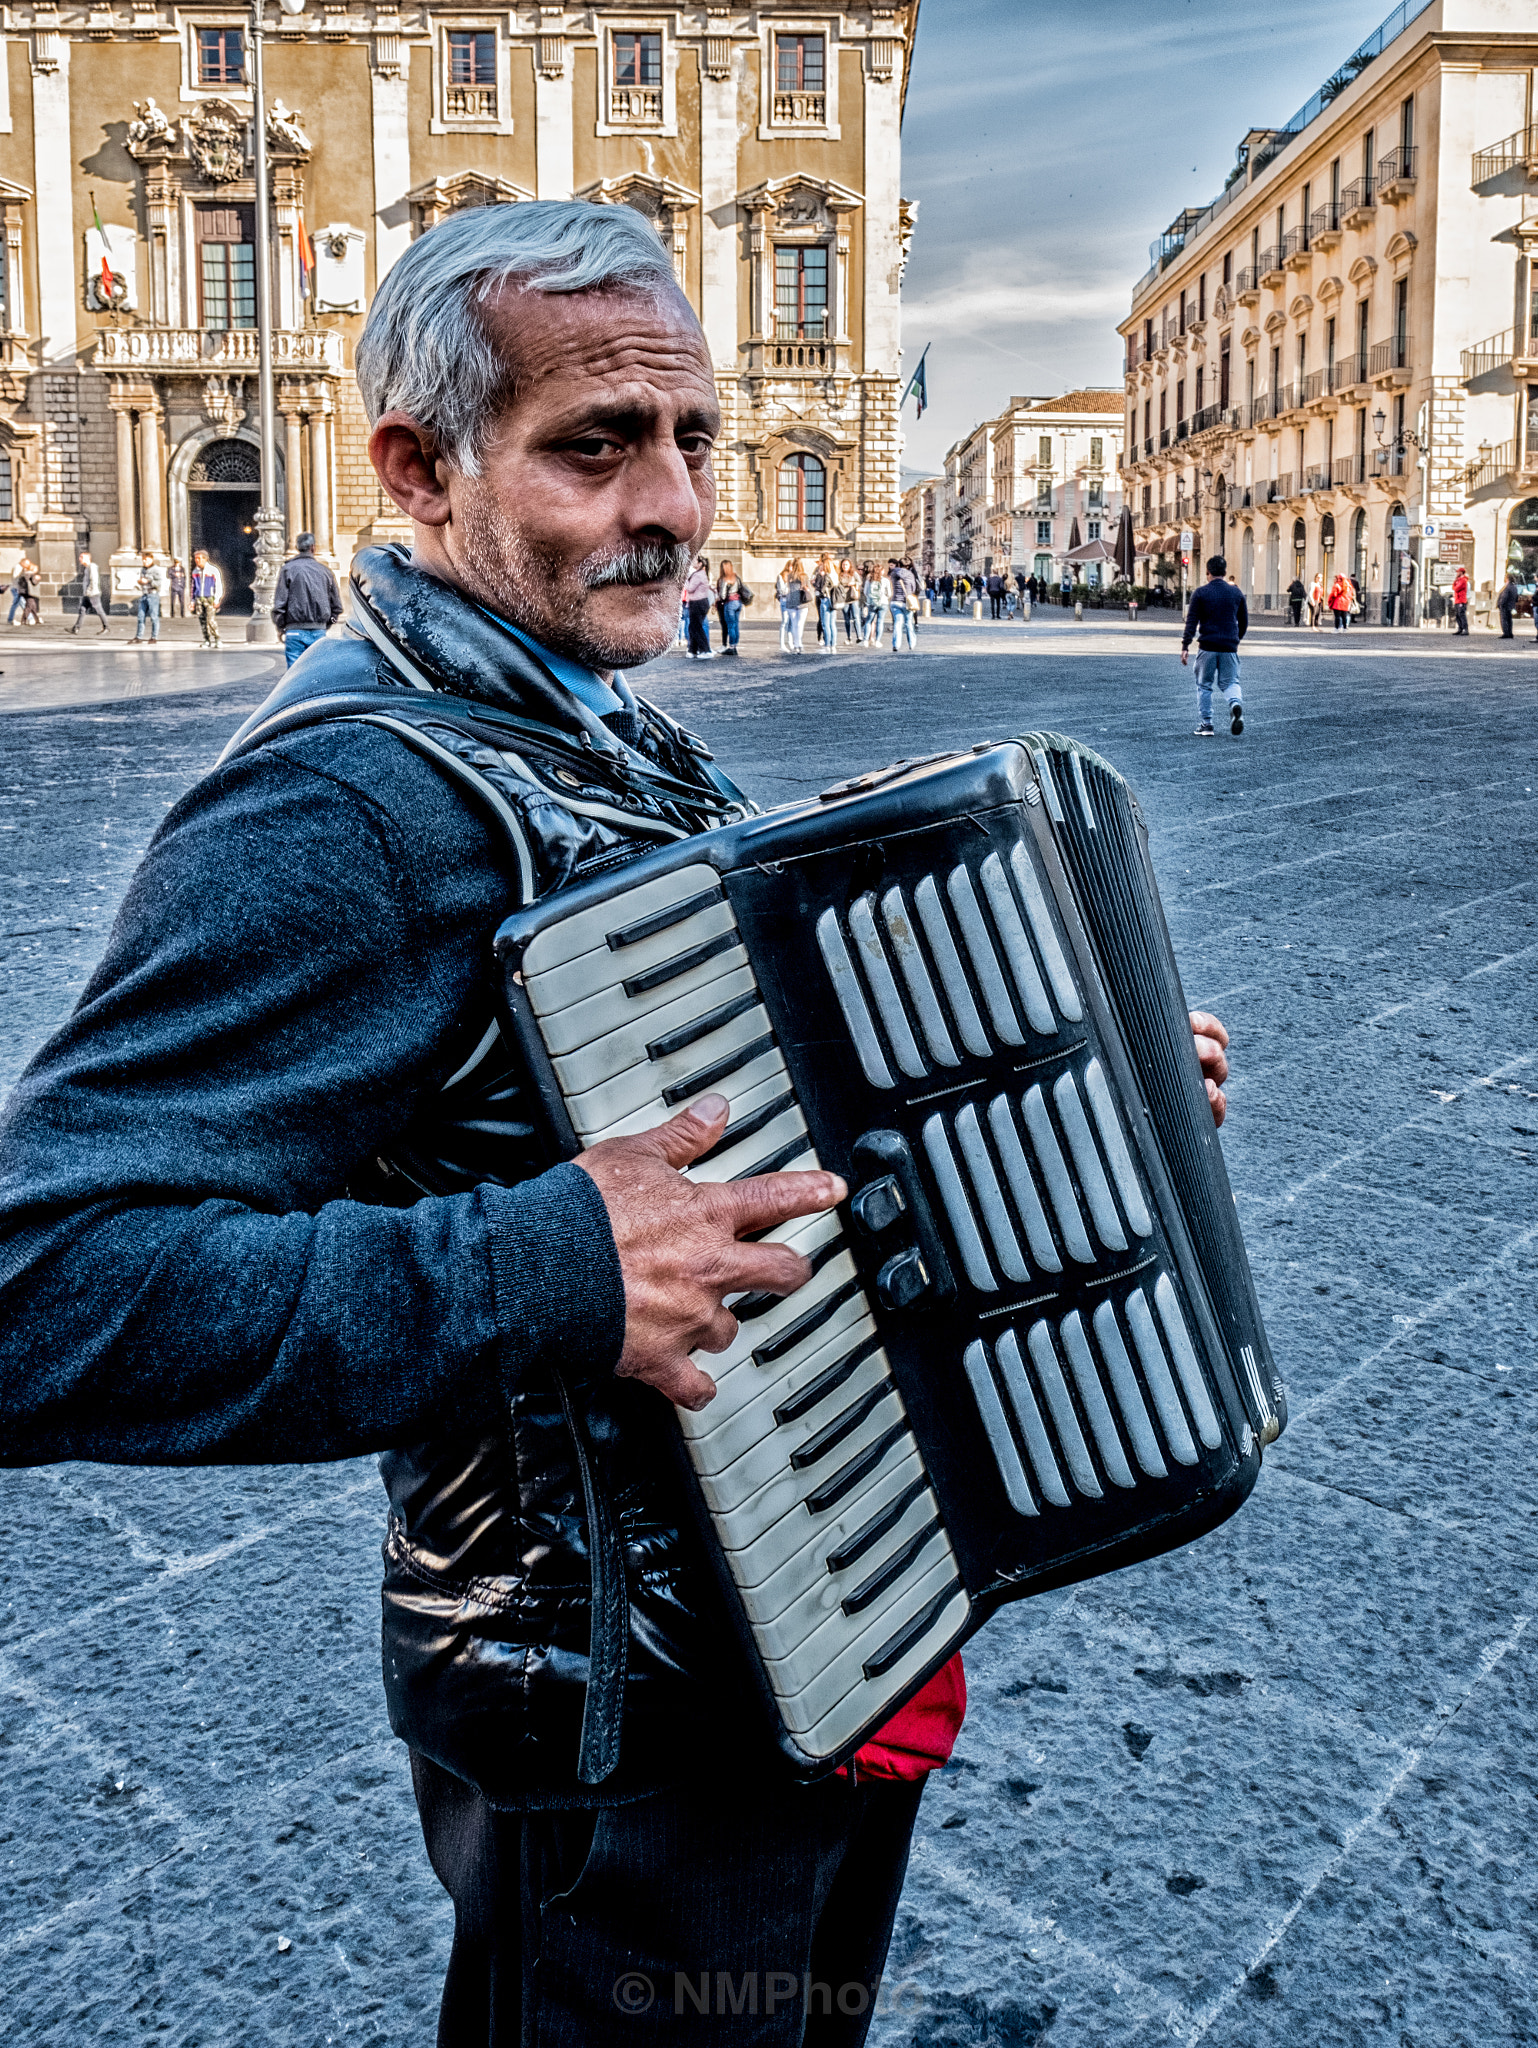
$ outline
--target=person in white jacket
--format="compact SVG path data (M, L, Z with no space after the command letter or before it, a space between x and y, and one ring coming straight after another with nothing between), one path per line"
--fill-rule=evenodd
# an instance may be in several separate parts
M870 562L865 565L864 598L866 612L865 645L881 648L883 630L892 617L893 586L890 576Z
M194 610L201 623L204 649L220 647L217 615L223 600L224 590L221 572L210 560L206 550L198 549L194 554L190 589Z
M809 583L800 558L793 558L786 562L776 580L776 594L781 608L781 651L799 653L803 651L802 640L810 598Z

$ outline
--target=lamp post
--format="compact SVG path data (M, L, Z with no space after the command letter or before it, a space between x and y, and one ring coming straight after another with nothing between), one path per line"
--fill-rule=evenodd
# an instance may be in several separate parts
M283 551L284 514L277 507L276 477L270 207L264 80L264 0L253 0L251 17L253 110L253 159L255 194L255 253L258 368L258 430L260 465L260 506L255 516L256 556L252 615L247 630L247 642L273 644L277 636L272 621L272 604ZM306 0L279 0L284 14L302 14Z

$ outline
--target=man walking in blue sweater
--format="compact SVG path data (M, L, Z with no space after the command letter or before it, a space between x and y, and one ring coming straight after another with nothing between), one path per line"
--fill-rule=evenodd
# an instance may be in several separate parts
M1238 647L1248 628L1247 609L1243 593L1226 579L1226 559L1217 554L1207 560L1208 581L1193 592L1187 611L1181 651L1181 665L1188 665L1192 639L1198 642L1196 672L1198 715L1195 737L1213 736L1212 695L1215 683L1229 705L1231 735L1242 735L1244 724Z

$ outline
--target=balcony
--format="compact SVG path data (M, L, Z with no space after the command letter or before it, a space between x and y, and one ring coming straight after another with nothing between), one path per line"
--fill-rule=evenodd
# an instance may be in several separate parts
M1366 459L1360 455L1335 458L1331 469L1333 487L1344 489L1359 488L1368 482Z
M1309 226L1304 226L1287 232L1280 245L1284 270L1295 272L1310 268L1311 239Z
M228 371L257 372L259 361L256 329L210 330L145 327L101 329L95 341L95 368L163 373L186 372L200 375ZM271 362L278 371L301 370L311 373L340 373L345 367L344 336L335 330L317 329L274 331Z
M1377 176L1378 193L1381 200L1393 204L1413 193L1417 176L1416 167L1418 152L1414 146L1401 145L1379 160Z
M1175 439L1177 443L1185 441L1189 437L1190 429L1188 420L1184 418L1178 418L1175 427Z
M1305 407L1313 406L1331 395L1330 376L1331 366L1308 373L1300 382L1298 388L1298 404Z
M1143 441L1143 459L1148 460L1153 457L1155 450L1155 442L1151 436Z
M1301 489L1303 493L1326 492L1333 488L1331 464L1310 466L1302 474Z
M451 85L444 88L444 116L446 120L495 121L498 117L496 86Z
M1411 341L1407 334L1400 334L1372 346L1367 367L1367 377L1372 382L1387 389L1410 382Z
M1162 453L1172 445L1172 434L1170 429L1166 427L1160 430L1158 442L1159 448Z
M826 125L826 92L791 91L775 93L772 97L772 122L776 125L806 127Z
M1237 273L1235 289L1235 302L1242 305L1254 305L1258 300L1260 291L1259 274L1254 268L1244 268Z
M1374 449L1372 459L1372 474L1379 478L1401 478L1409 472L1409 459L1405 447L1391 444L1387 447Z
M1342 224L1346 229L1355 229L1371 225L1376 205L1373 180L1370 176L1365 176L1343 189L1340 201L1340 216Z
M1342 232L1339 203L1333 202L1314 210L1310 217L1309 230L1311 247L1325 253L1339 244L1342 237Z
M1278 388L1273 395L1272 418L1279 419L1292 411L1303 402L1296 394L1297 387L1290 383Z
M1479 465L1468 473L1466 489L1469 494L1503 484L1516 470L1516 442L1508 441L1488 451Z
M1285 284L1285 273L1283 267L1283 250L1281 244L1260 253L1257 269L1261 289L1273 289Z
M652 126L661 125L663 118L663 93L660 85L649 87L614 87L610 94L609 121L611 125Z
M1248 425L1253 428L1265 423L1273 417L1272 404L1273 394L1269 391L1258 394L1250 403L1248 409L1249 414Z
M1284 503L1293 497L1293 473L1283 472L1270 482L1270 503L1275 504Z
M1471 166L1471 184L1475 187L1519 168L1527 179L1538 177L1538 122L1518 131L1486 149L1473 154Z

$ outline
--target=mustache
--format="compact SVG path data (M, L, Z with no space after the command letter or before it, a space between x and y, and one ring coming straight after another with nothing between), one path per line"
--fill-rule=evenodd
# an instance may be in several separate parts
M636 586L666 581L682 583L687 576L694 558L693 550L685 544L639 543L615 552L593 556L581 565L578 574L586 588L595 589L614 584Z

